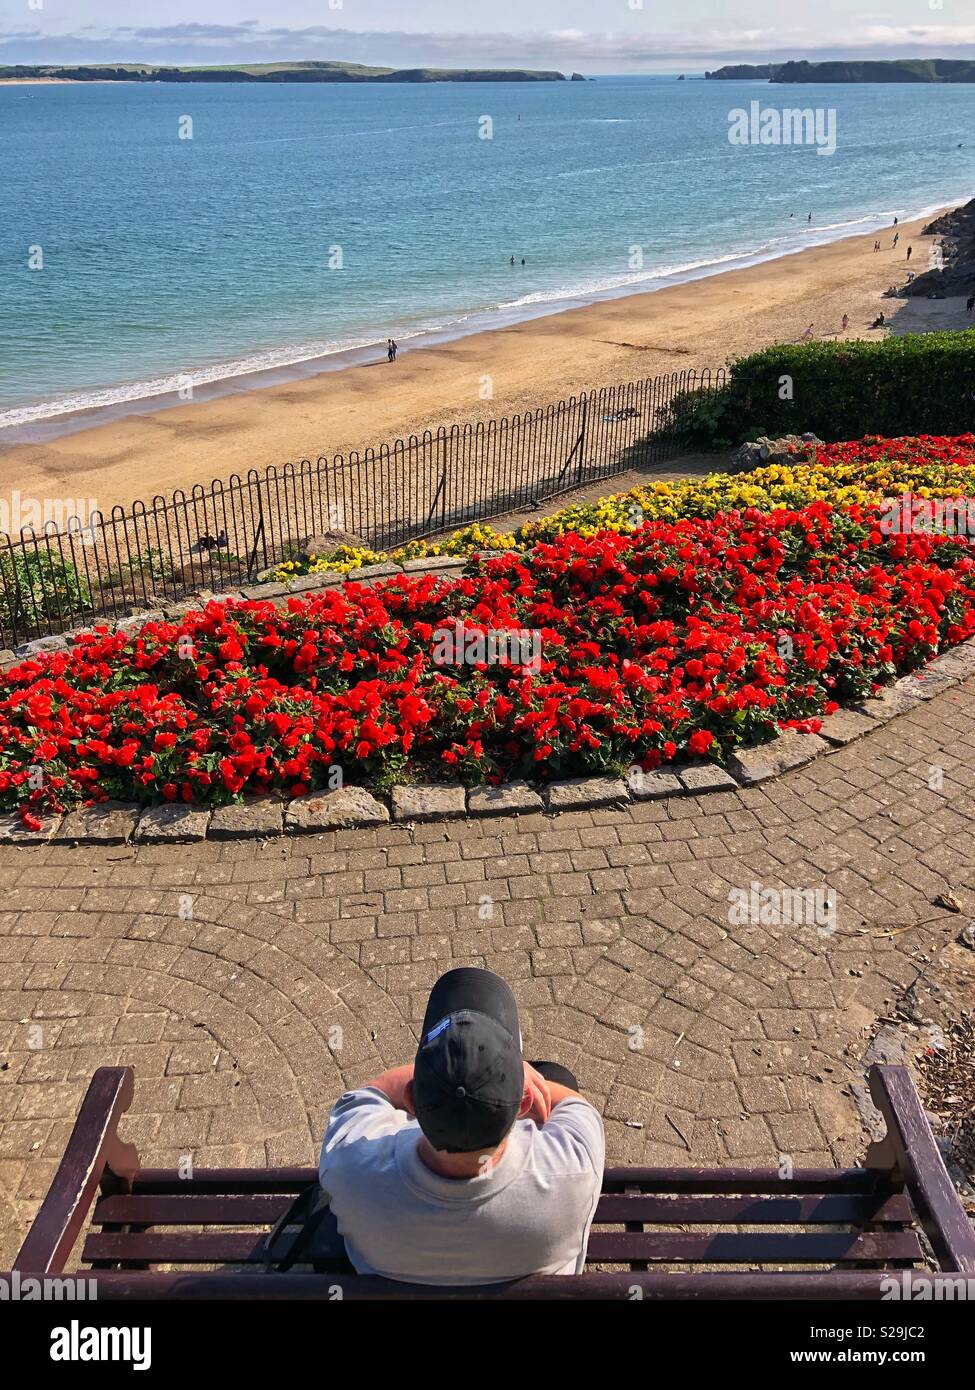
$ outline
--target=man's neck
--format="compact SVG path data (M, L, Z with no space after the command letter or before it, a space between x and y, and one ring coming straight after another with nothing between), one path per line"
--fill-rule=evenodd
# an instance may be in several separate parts
M451 1153L435 1150L425 1137L421 1137L417 1149L418 1155L425 1166L438 1175L451 1179L468 1180L478 1177L491 1168L495 1167L502 1157L507 1147L507 1138L495 1148L484 1152L462 1153Z

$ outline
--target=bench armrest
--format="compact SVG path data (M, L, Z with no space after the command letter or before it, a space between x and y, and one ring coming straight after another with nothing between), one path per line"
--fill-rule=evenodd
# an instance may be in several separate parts
M908 1188L918 1217L943 1271L975 1273L975 1234L948 1173L907 1067L875 1064L868 1075L871 1094L886 1123L887 1131L885 1138L870 1145L865 1160L866 1167L885 1170Z
M97 1189L120 1193L131 1189L132 1180L140 1165L135 1147L120 1140L117 1133L118 1119L130 1107L135 1084L132 1067L101 1067L95 1071L54 1179L12 1267L35 1274L61 1271L85 1223Z

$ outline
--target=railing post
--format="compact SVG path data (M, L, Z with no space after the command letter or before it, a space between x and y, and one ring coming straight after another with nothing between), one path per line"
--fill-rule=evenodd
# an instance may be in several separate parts
M249 581L253 580L258 548L264 539L265 533L265 527L262 491L258 482L257 490L258 512L259 518L252 549L248 559L247 577ZM266 544L264 548L266 559Z
M447 492L448 464L447 435L445 431L441 437L441 527L446 526L448 496Z
M577 476L577 484L581 484L584 472L586 440L589 404L589 393L585 392L582 398L582 417L579 437L578 441L579 455L576 472Z

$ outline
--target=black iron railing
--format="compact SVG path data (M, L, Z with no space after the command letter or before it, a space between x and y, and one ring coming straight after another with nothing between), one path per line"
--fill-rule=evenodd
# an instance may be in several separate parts
M683 447L678 417L671 406L686 390L720 390L726 375L719 371L687 371L588 392L526 414L430 431L364 452L273 467L130 505L0 536L0 647L8 647L102 618L117 619L132 611L176 602L201 589L219 590L256 582L263 572L300 551L310 537L338 531L352 534L377 551L521 508L631 468L651 466L678 455Z

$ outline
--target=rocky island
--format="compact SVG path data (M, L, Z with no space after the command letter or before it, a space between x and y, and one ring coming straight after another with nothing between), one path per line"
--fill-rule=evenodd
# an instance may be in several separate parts
M975 60L925 59L897 59L892 60L838 61L810 62L806 60L791 61L775 65L729 65L704 74L707 80L768 80L774 83L960 83L975 82Z

